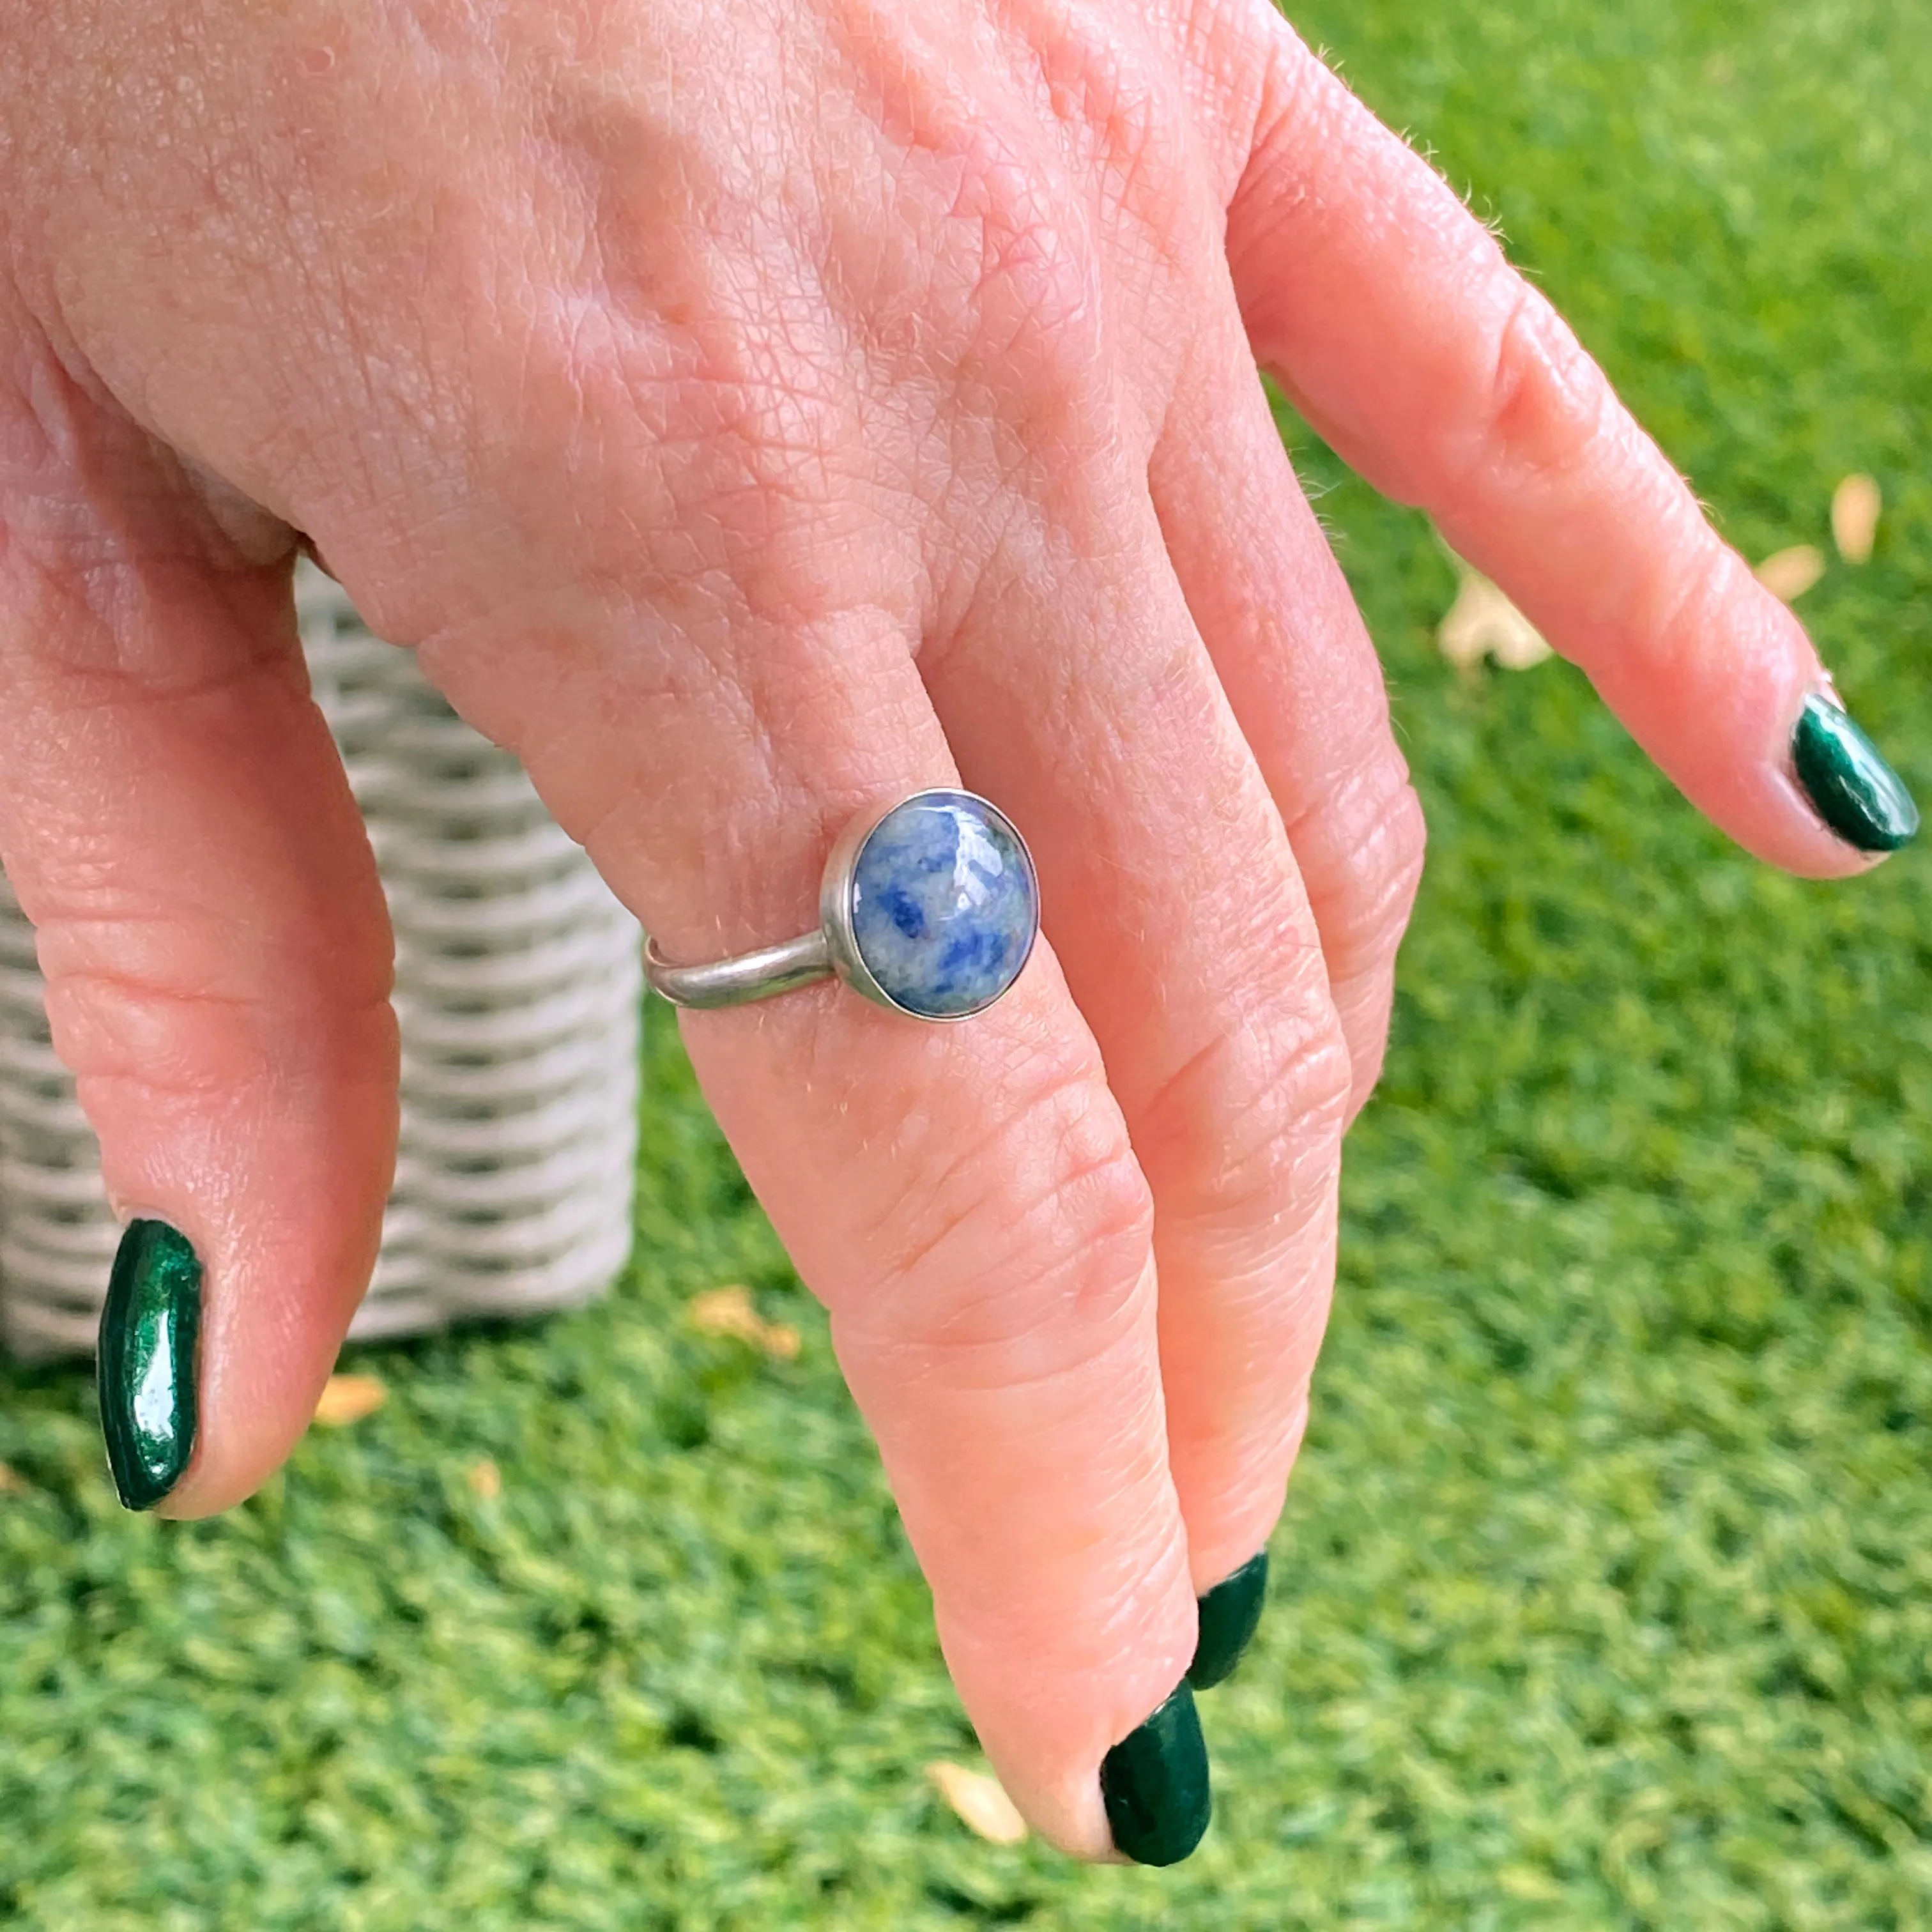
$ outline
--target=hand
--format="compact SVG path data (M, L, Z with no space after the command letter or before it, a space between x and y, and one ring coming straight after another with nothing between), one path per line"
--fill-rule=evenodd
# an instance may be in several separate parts
M9 22L0 106L0 853L38 930L57 1043L79 1076L116 1202L182 1230L206 1265L197 1430L170 1513L221 1509L258 1485L302 1431L370 1265L393 1153L394 1056L383 908L364 839L296 650L287 560L304 532L383 634L409 645L466 718L520 754L550 806L673 959L712 959L807 929L825 850L857 807L958 776L1012 814L1040 861L1048 941L1005 1002L959 1028L920 1028L826 986L686 1026L706 1093L832 1328L928 1578L947 1658L982 1741L1022 1809L1070 1850L1168 1860L1198 1834L1199 1736L1185 1698L1149 1730L1195 1653L1197 1599L1264 1548L1300 1438L1333 1272L1340 1136L1374 1082L1423 836L1369 643L1280 445L1253 369L1258 356L1334 447L1504 585L1700 807L1763 857L1808 875L1850 873L1894 841L1910 810L1861 740L1815 705L1823 674L1799 628L1726 548L1562 324L1429 168L1365 112L1261 0L1123 8L1070 0L724 0L227 8L195 0L49 0Z

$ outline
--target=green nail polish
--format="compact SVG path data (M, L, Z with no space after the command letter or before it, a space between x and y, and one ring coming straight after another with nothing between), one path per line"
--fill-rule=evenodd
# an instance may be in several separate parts
M1838 836L1862 851L1889 851L1910 841L1919 827L1919 812L1910 792L1863 731L1844 711L1820 694L1808 699L1794 732L1792 752L1794 774L1820 817Z
M1264 1602L1268 1568L1268 1553L1264 1550L1198 1598L1198 1634L1196 1653L1186 1674L1196 1690L1209 1688L1222 1682L1234 1669L1257 1628Z
M1106 1809L1116 1849L1140 1864L1169 1866L1188 1857L1205 1833L1211 1815L1209 1763L1190 1686L1185 1678L1153 1714L1106 1754L1100 1777Z
M101 1322L96 1362L100 1410L110 1468L122 1502L133 1510L151 1508L172 1490L193 1454L197 1426L197 1360L202 1268L189 1240L170 1226L154 1220L136 1220L125 1230L115 1258Z

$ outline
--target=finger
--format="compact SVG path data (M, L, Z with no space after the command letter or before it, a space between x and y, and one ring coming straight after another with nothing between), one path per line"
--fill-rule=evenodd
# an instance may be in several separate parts
M396 1061L386 916L370 854L332 743L307 693L284 563L251 565L199 503L177 466L79 394L49 362L0 370L0 854L36 933L54 1040L100 1142L103 1174L116 1210L143 1222L124 1244L102 1354L103 1416L125 1500L192 1516L224 1508L254 1490L304 1430L372 1264L394 1153ZM157 1221L185 1238L200 1268L184 1262Z
M1070 469L1034 531L1014 540L958 626L928 640L921 665L964 771L1013 802L1037 854L1057 954L1097 1040L1154 1197L1168 1449L1197 1593L1216 1586L1260 1550L1279 1514L1332 1287L1340 1140L1350 1071L1317 929L1282 820L1192 623L1143 479L1100 398L1074 388L1054 435ZM1090 443L1073 444L1076 422L1094 425Z
M1228 211L1228 255L1255 349L1338 452L1388 494L1428 507L1452 545L1499 583L1556 646L1579 664L1644 747L1700 808L1758 855L1805 875L1842 875L1910 833L1916 811L1868 742L1815 702L1830 686L1801 626L1713 531L1683 481L1630 416L1547 301L1509 268L1498 245L1428 165L1376 121L1267 7L1254 14L1267 64L1252 157Z
M1350 1118L1366 1100L1382 1068L1393 994L1395 959L1421 872L1425 835L1420 807L1391 730L1381 666L1346 584L1294 475L1253 369L1230 294L1224 296L1226 327L1201 328L1148 470L1154 501L1175 574L1238 724L1281 814L1308 896L1350 1061Z
M1043 945L1009 997L966 1025L924 1028L826 986L729 1012L685 1016L685 1037L708 1098L803 1279L828 1305L841 1365L876 1437L906 1527L928 1580L946 1656L981 1739L1022 1810L1058 1844L1091 1857L1110 1846L1098 1768L1176 1690L1195 1642L1186 1545L1163 1438L1148 1194L1094 1043ZM547 598L513 578L477 585L474 616L424 645L424 665L476 724L517 747L538 787L673 961L715 959L812 928L825 855L849 817L874 800L956 778L952 760L912 661L918 572L884 529L855 544L763 530L758 550L762 610L673 596L641 608L627 592L599 610L574 596L572 625L541 663L526 649ZM592 582L566 516L548 508L560 566ZM644 522L614 480L608 502L626 530ZM826 608L835 590L856 607L806 622L789 614ZM857 555L869 566L865 582L826 582ZM699 519L692 541L724 542Z

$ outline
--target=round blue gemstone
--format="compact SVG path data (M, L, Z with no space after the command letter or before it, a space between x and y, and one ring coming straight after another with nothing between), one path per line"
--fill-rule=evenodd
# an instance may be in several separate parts
M889 812L868 836L857 856L853 879L853 928L859 953L878 985L898 1006L922 1018L955 1018L977 1012L1003 994L1024 965L1038 928L1038 888L1024 847L1005 818L970 793L942 791L922 794Z

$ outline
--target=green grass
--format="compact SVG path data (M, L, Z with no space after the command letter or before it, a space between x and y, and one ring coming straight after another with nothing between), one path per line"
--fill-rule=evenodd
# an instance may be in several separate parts
M1753 865L1692 818L1564 666L1460 682L1430 643L1451 578L1419 519L1379 503L1302 434L1298 451L1381 644L1435 835L1382 1092L1352 1143L1339 1306L1257 1650L1204 1708L1220 1782L1217 1826L1178 1871L1090 1870L970 1839L925 1787L921 1764L972 1747L934 1650L923 1591L824 1336L693 1092L669 1025L652 1016L638 1270L606 1305L550 1324L358 1352L394 1394L370 1420L309 1439L260 1498L220 1522L182 1527L123 1516L111 1500L82 1375L0 1370L0 1456L29 1486L0 1500L0 1922L43 1932L524 1932L524 1928L958 1928L1896 1927L1932 1923L1931 1039L1924 856L1836 889L1799 885ZM1919 463L1932 402L1932 262L1922 248L1932 41L1916 9L1846 0L1768 5L1309 0L1299 21L1504 230L1748 552L1822 538L1828 490L1851 467L1879 475L1888 505L1875 562L1830 573L1804 608L1865 723L1932 794L1932 488ZM800 1360L776 1365L680 1324L688 1293L732 1279L806 1334ZM486 1456L504 1472L500 1498L479 1500L464 1472Z

